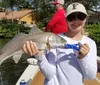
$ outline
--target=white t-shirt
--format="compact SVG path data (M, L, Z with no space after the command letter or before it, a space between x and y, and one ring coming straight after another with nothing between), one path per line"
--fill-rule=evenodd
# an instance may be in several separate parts
M90 52L82 59L78 59L77 56L77 51L76 51L72 49L64 49L60 48L52 49L48 52L47 53L46 55L42 56L42 58L43 59L39 60L40 57L37 57L38 63L39 66L41 71L44 75L45 76L45 80L44 85L84 85L84 78L91 80L92 79L96 76L97 70L97 50L95 42L93 40L86 36L82 36L84 37L79 41L75 41L70 39L71 38L65 37L67 36L59 35L62 37L66 40L68 44L78 44L78 42L80 42L82 44L86 43L88 44L90 48Z

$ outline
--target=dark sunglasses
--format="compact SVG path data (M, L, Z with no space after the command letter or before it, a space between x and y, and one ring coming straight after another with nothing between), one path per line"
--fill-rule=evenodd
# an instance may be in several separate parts
M79 13L73 13L67 16L67 20L71 22L77 19L83 21L86 17L86 15L82 13L78 12Z

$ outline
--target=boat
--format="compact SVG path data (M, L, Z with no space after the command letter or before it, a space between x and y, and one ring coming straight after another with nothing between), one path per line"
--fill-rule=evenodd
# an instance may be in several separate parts
M100 57L98 55L97 60L98 72L100 72Z
M22 81L20 80L26 80L24 81L28 84L26 85L43 85L44 81L44 77L39 68L37 64L37 60L34 58L31 58L27 59L27 61L29 64L18 80L16 84L16 85L20 85L18 84ZM84 80L84 85L100 85L100 71L98 71L97 73L97 77L96 75L95 79L91 80ZM100 56L98 59L98 64L100 67ZM100 69L99 68L99 70L100 70Z

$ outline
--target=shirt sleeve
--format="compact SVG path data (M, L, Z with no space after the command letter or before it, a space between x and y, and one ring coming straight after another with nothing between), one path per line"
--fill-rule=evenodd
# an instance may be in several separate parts
M81 68L85 78L88 80L91 80L95 78L97 73L97 50L95 42L93 42L90 46L90 52L82 59L78 59L78 60L80 67Z
M52 18L47 25L45 29L45 31L47 31L53 28L57 23L58 21L59 23L60 17L61 16L56 15L58 16L53 16Z
M38 63L38 65L41 71L45 77L49 80L53 78L55 76L56 72L56 61L55 63L56 50L55 51L53 50L49 50L51 51L47 51L45 55L41 56L38 55L34 57L37 57ZM41 57L42 57L42 58L41 59Z

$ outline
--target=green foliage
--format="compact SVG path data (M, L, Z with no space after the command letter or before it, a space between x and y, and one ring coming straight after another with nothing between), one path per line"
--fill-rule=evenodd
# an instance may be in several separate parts
M87 30L85 31L89 33L89 37L91 38L96 42L97 46L97 55L100 56L100 24L93 24L89 25L86 25L85 29L86 28L85 30Z
M7 20L4 20L0 21L0 37L12 37L18 33L23 32L24 33L28 33L30 29L29 27L25 27L22 25L18 25L17 23L13 23L12 25L11 21Z
M1 0L0 5L0 7L2 7L6 9L9 8L11 8L13 12L13 8L15 7L20 8L24 8L22 9L26 8L30 9L30 8L34 10L36 14L37 23L38 21L40 23L41 22L45 24L46 23L50 20L51 17L54 12L55 9L53 4L51 2L55 0L41 0L43 1L39 0L31 0L31 4L29 0ZM98 7L100 3L100 0L65 0L65 4L64 6L65 10L66 8L70 3L75 2L79 2L85 5L86 9L89 10L94 10L93 7L96 9L96 8L100 9L100 7ZM13 17L13 14L12 15ZM45 20L46 19L48 20ZM13 20L12 21L13 23Z
M89 34L89 38L90 37L94 40L95 40L98 45L100 42L100 24L96 25L98 24L93 24L91 25L86 25L86 30Z
M41 0L43 1L39 0L33 0L32 2L34 12L35 11L37 19L37 22L40 23L42 22L43 24L48 23L48 22L50 19L55 10L55 8L53 4L51 2L55 0L50 0L52 1L48 0Z
M9 8L13 9L13 7L19 7L24 5L25 6L29 4L27 1L28 0L3 0L0 2L0 6L5 8Z

